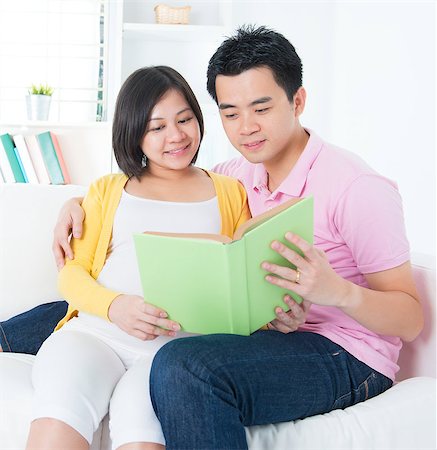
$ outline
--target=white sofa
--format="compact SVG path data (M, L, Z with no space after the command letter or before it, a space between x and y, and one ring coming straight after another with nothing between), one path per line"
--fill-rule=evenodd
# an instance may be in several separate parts
M415 265L415 276L424 305L426 323L425 330L415 342L405 345L400 360L401 368L396 385L376 398L346 409L293 422L275 425L251 427L247 431L250 448L263 450L302 449L314 450L319 449L436 449L436 408L435 285L435 271ZM56 269L51 253L51 234L60 205L69 197L83 194L85 188L76 186L0 185L0 321L36 305L57 299L56 284ZM0 357L0 450L24 449L28 430L32 396L31 371L33 356L3 353ZM94 436L92 448L105 450L111 448L106 418Z

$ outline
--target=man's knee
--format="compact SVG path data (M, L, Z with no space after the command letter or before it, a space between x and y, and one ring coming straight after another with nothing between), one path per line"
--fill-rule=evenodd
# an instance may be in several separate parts
M164 392L168 393L177 389L179 384L192 385L199 380L206 380L214 369L214 365L217 360L217 353L214 349L216 344L209 339L208 336L195 336L197 337L183 338L171 341L162 347L157 353L154 358L151 369L150 382L152 396L160 392Z

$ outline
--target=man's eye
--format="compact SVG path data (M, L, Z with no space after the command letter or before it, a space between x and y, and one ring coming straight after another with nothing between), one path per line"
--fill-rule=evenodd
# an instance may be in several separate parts
M235 113L231 114L225 114L225 117L229 119L233 119L237 117L237 114Z
M257 114L258 113L262 113L266 112L271 108L267 107L266 108L256 109Z

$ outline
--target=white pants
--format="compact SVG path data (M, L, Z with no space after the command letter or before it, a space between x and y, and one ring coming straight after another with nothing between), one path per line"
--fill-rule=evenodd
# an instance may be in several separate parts
M165 444L160 424L154 412L151 402L149 388L149 377L152 360L158 349L172 338L159 337L152 341L143 342L146 350L142 353L119 345L116 341L94 334L82 327L79 320L72 319L46 340L38 353L33 367L32 380L35 391L34 400L33 419L48 417L63 421L77 431L91 444L93 436L104 416L109 412L109 424L113 449L130 442L153 442Z

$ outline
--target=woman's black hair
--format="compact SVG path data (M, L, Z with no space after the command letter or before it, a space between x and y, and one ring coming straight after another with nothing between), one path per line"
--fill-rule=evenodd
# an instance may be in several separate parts
M203 116L198 102L192 90L186 80L176 70L166 66L154 66L139 69L132 73L123 84L118 95L114 114L112 130L112 143L116 160L120 169L129 177L140 177L143 172L146 159L142 150L141 145L147 128L147 124L153 109L160 100L169 90L173 89L181 93L188 103L198 121L200 130L200 137L199 148L204 134L204 125ZM191 163L196 163L199 147Z

